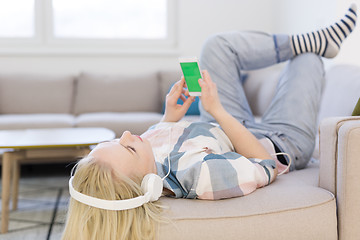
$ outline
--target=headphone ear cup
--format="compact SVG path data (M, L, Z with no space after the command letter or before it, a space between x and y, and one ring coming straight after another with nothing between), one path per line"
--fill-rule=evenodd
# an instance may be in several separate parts
M144 192L145 193L143 194L150 193L150 201L157 201L160 197L162 193L163 187L163 181L159 175L151 173L144 176L143 181L142 179L141 187Z

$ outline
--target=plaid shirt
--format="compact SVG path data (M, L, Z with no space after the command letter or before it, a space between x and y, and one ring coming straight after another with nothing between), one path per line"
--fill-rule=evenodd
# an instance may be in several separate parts
M164 177L167 173L169 168L168 159L168 155L170 152L170 175L164 181L164 187L174 192L176 198L193 198L213 200L247 195L255 190L271 183L271 179L275 179L274 170L276 164L274 160L249 159L235 152L232 143L223 131L217 126L213 124L201 122L188 122L183 121L175 123L162 122L153 126L141 136L149 140L152 146L156 163L158 175Z

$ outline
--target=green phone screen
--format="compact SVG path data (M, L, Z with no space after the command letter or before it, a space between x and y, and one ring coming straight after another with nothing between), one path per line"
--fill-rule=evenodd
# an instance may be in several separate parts
M189 92L201 92L201 88L198 82L199 79L202 78L201 74L199 70L199 67L197 62L182 62L180 63L182 70L183 74L188 88Z

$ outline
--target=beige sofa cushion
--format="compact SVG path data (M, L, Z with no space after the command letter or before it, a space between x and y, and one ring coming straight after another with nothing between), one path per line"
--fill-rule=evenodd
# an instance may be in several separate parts
M164 212L173 222L161 226L159 232L159 239L225 239L270 239L337 239L336 201L332 193L317 187L318 166L311 163L308 168L280 176L271 185L257 190L253 193L244 197L213 201L161 198L162 205L170 207Z
M0 114L11 114L42 113L69 113L72 111L71 107L73 98L74 82L74 77L70 75L56 75L24 74L0 74Z
M360 177L359 173L360 167L360 163L359 159L360 153L360 116L351 116L349 117L338 117L328 118L323 121L320 126L320 144L321 148L320 159L320 176L319 183L321 187L335 193L337 200L339 239L360 239L360 229L354 226L359 223L360 201L359 187Z
M77 92L75 102L75 114L89 113L94 112L161 112L160 95L160 90L158 84L158 79L156 74L139 74L135 76L95 74L91 73L82 73L77 80Z
M158 113L144 112L138 112L134 113L130 112L128 113L91 113L83 114L79 115L76 119L75 127L103 127L108 128L112 130L116 133L116 137L120 137L125 130L129 130L132 134L140 135L146 131L149 127L159 122L162 118L162 114Z
M270 104L275 94L275 90L284 64L276 65L258 70L248 71L243 85L245 93L247 97L249 104L254 116L262 116L265 112Z
M353 110L360 96L360 66L344 65L336 65L328 70L326 73L326 86L322 98L319 114L319 122L328 117L347 116L351 116Z
M74 127L74 117L69 114L8 114L4 115L0 115L0 130L22 129L33 128L53 128L70 127Z
M359 159L360 153L360 118L355 116L352 120L344 122L338 131L338 152L337 167L336 171L337 175L336 194L338 204L339 234L341 239L360 239L360 230L358 227L354 227L359 223L360 202L359 183L360 179L359 175L360 165Z
M181 70L175 70L171 71L160 71L159 74L160 85L161 95L161 101L164 102L167 94L168 93L170 88L172 85L173 84L179 80L180 80L182 75Z

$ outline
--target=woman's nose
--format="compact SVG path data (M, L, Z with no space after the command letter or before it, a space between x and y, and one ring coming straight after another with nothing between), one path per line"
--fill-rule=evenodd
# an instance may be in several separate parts
M122 143L129 140L132 135L130 131L124 131L122 135L119 140L120 143Z

